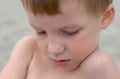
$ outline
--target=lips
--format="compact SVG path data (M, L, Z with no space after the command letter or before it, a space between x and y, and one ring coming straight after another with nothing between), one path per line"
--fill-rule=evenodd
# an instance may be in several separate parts
M54 60L54 63L58 66L63 67L67 65L70 61L71 60Z

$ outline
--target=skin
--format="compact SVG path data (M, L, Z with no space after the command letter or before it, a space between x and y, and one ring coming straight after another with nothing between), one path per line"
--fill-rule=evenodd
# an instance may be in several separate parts
M110 4L106 11L102 13L99 17L96 17L87 13L85 8L82 4L78 6L77 0L66 0L61 4L61 8L62 14L56 15L55 16L41 15L34 16L33 13L27 10L27 12L29 19L30 23L35 30L36 31L36 35L34 36L30 36L26 37L20 41L18 43L15 47L11 56L7 64L1 73L0 78L1 79L54 79L104 79L120 79L120 74L112 58L107 54L104 51L100 50L98 45L99 39L99 34L101 29L104 29L108 27L108 26L112 21L113 20L115 11L114 12L114 7ZM59 61L60 60L67 60L64 65L62 61L62 65L57 65L55 61Z

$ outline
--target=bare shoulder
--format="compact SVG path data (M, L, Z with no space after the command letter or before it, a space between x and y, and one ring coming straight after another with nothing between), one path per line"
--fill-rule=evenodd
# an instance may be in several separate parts
M13 50L9 59L7 63L3 69L0 74L0 79L25 79L28 67L31 61L33 56L36 49L37 43L36 44L36 39L32 36L28 36L22 39L18 42Z
M112 57L105 52L100 50L101 51L97 51L90 55L92 56L88 57L88 59L86 59L82 66L82 69L81 67L83 74L84 72L84 76L87 77L84 79L120 79L120 74L119 70L116 65Z
M37 46L36 40L35 37L31 36L24 37L23 39L21 39L20 41L18 41L18 43L16 45L15 48L13 49L12 54L11 56L12 56L12 58L18 57L18 58L21 58L22 61L24 57L27 60L27 57L29 59L29 57L32 57L36 49L36 46ZM21 57L20 57L21 56ZM23 57L22 56L23 56ZM11 57L10 58L11 58Z
M30 52L34 51L36 49L37 43L35 37L31 36L26 36L28 37L25 37L18 42L15 47L15 49L24 49Z

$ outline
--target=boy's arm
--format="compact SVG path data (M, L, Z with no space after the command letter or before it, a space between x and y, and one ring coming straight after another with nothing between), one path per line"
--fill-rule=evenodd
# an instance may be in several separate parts
M1 72L0 75L0 79L25 79L27 74L27 70L29 66L31 60L34 52L35 50L35 39L34 41L33 37L27 37L23 39L18 42L13 51L11 56L10 57L9 61L8 62Z
M113 58L108 55L102 52L99 53L102 53L98 55L94 55L97 57L90 58L94 61L90 63L89 64L86 69L85 72L84 77L85 75L85 79L120 79L120 74L119 70L116 65L113 59L111 59Z

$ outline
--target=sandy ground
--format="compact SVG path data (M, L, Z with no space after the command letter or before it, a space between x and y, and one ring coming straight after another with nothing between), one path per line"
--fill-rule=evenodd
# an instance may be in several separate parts
M20 4L20 0L0 0L0 70L1 70L8 60L8 59L13 48L17 42L19 40L23 37L28 35L33 34L33 30L32 29L28 23L27 18L27 16L23 8L21 2ZM120 70L120 0L114 0L114 4L116 8L116 13L114 22L112 23L108 29L101 31L100 47L105 50L109 52L113 57L116 63Z

